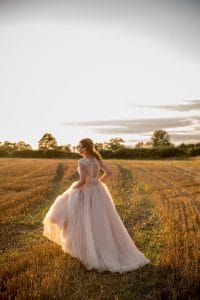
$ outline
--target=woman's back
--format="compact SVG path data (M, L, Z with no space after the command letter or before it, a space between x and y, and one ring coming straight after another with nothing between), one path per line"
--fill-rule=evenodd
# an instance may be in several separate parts
M78 165L77 170L81 178L86 178L86 182L93 181L93 182L97 182L100 172L101 168L107 174L111 173L111 170L103 161L96 158L86 157L84 157L78 160Z
M104 170L103 171L108 173L112 171L111 170L101 159L101 161L95 158L94 158L85 157L78 160L79 165L77 169L79 170L80 168L80 164L82 164L86 167L87 171L87 175L89 175L96 178L99 174L100 173L100 169Z

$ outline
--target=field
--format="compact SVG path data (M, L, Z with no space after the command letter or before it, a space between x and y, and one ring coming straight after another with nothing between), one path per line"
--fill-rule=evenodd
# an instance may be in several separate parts
M100 274L94 270L88 272L79 260L62 251L60 246L42 236L42 220L55 197L65 191L73 181L78 180L77 165L77 160L55 159L35 159L1 158L0 163L0 232L1 236L0 245L0 299L124 299L198 299L200 276L199 264L200 260L200 160L170 160L166 161L158 160L105 160L114 173L107 179L106 183L113 197L117 209L127 229L137 246L152 262L135 271L122 274L106 272Z

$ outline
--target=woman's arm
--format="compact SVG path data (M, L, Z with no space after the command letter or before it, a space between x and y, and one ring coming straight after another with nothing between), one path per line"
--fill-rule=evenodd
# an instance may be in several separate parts
M100 168L104 171L104 174L98 179L101 181L103 181L112 174L112 172L110 168L101 160L100 164Z
M80 178L78 182L72 187L75 188L79 188L83 185L85 184L86 180L87 170L85 166L86 165L82 165L84 164L80 162L80 161L79 159L78 164L80 172Z

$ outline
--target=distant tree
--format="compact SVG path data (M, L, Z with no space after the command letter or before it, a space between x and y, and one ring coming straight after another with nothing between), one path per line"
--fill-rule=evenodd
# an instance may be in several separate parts
M117 151L123 149L124 147L125 146L120 144L125 142L124 141L122 138L113 138L109 140L109 142L104 143L104 149L113 151Z
M149 149L153 148L153 146L152 141L149 141L145 143L143 147L144 148Z
M23 141L19 141L16 145L17 150L20 150L18 151L23 150L32 150L32 148L30 144L27 144Z
M170 138L169 134L164 130L155 130L151 138L151 140L153 147L166 146L167 146L171 145Z
M57 145L57 141L56 140L51 134L47 133L46 134L45 133L41 139L40 139L38 143L39 149L40 150L51 150L56 149Z
M16 150L17 148L17 143L13 143L8 141L5 141L1 143L1 149L6 150L4 151L11 150Z
M138 149L139 149L143 148L144 144L143 142L138 142L134 147Z
M67 152L71 152L71 144L68 144L63 146L63 150Z
M182 148L186 148L188 146L184 143L180 143L182 144L177 145Z
M71 153L71 150L69 146L67 145L61 145L57 146L53 149L65 151L69 153L70 151Z
M97 151L100 151L104 149L104 144L102 143L96 143L95 142L94 147Z

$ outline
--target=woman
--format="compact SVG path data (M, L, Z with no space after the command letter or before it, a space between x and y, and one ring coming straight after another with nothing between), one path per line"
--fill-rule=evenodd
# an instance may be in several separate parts
M85 138L79 141L78 149L82 158L78 160L78 166L77 170L80 177L79 181L74 181L63 194L57 196L54 202L47 213L43 221L44 226L43 235L60 245L63 251L68 253L80 260L87 270L95 269L100 273L103 271L117 272L121 273L137 269L151 261L136 247L122 221L116 209L114 202L106 184L103 181L112 174L111 169L103 162L100 154L95 150L92 139ZM100 169L104 170L104 174L99 178Z

